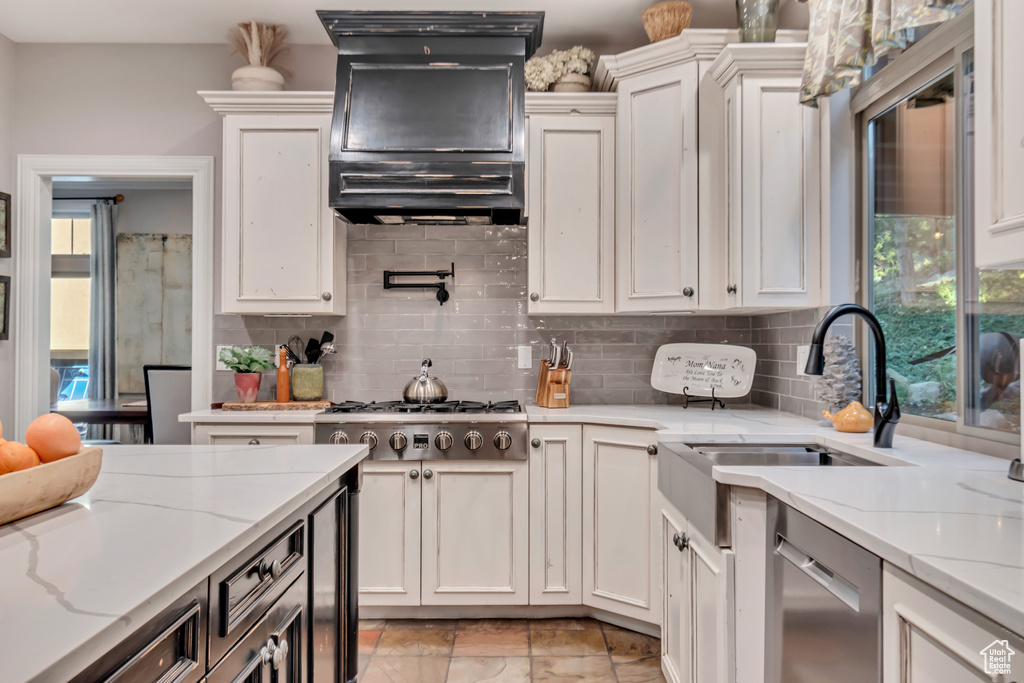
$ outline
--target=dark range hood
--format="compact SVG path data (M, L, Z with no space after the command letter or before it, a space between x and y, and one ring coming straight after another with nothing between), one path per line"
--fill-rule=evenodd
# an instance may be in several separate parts
M524 205L525 132L524 64L541 43L543 12L422 12L318 11L318 15L339 51L330 152L330 206L349 222L363 224L437 223L456 224L520 224Z

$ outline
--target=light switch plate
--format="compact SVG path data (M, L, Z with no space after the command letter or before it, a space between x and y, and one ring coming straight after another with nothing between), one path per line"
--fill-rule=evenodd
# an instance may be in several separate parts
M216 362L215 371L230 371L228 367L223 364L220 360L220 355L222 350L226 349L231 347L231 345L217 345L215 355L215 364Z
M796 359L797 365L796 371L798 376L807 376L804 370L806 367L809 354L809 345L803 345L797 347Z
M518 369L528 369L532 368L532 347L529 345L520 345L518 348Z

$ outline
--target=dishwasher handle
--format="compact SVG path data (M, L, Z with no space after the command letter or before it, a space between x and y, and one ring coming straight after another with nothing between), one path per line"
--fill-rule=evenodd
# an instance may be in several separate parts
M776 534L776 552L842 602L856 612L860 612L860 591L856 586L815 559L785 538L780 532Z

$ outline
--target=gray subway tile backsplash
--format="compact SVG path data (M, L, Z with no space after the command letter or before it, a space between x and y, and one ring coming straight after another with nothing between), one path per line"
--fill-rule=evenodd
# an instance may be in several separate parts
M335 334L338 354L324 359L326 395L329 400L398 400L407 381L417 374L423 357L435 361L431 373L444 380L452 397L491 400L515 399L532 403L540 358L547 357L551 336L571 343L576 357L570 400L575 404L678 403L682 398L652 390L649 381L655 353L660 344L679 342L727 343L753 346L760 357L755 388L746 401L814 416L818 408L809 381L795 376L795 344L807 344L819 311L811 310L756 316L640 315L619 316L526 316L526 229L520 226L348 226L348 315L343 317L275 318L229 315L215 315L215 344L284 344L293 333L305 339L328 330ZM382 290L382 270L447 269L453 260L456 268L455 282L448 281L452 299L439 307L432 290ZM231 373L217 372L214 382L215 400L229 400L235 395ZM518 369L518 345L532 346L533 368ZM271 400L275 379L271 371L264 379L260 400Z

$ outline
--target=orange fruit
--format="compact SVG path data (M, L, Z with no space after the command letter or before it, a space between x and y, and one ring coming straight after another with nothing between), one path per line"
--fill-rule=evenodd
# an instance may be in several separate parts
M25 431L25 441L28 446L35 450L42 462L48 463L77 453L81 447L81 438L73 423L68 419L60 415L49 413L36 418Z
M6 441L0 445L0 474L18 471L30 468L40 464L40 459L35 451L29 447L18 442Z

